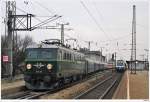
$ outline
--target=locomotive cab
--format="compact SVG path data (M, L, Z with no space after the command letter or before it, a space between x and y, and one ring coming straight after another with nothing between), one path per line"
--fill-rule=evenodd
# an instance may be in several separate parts
M56 48L35 48L31 47L33 48L27 48L26 51L26 57L25 61L26 65L24 76L24 79L26 83L26 86L30 89L34 89L33 85L34 86L38 86L36 87L34 88L36 89L43 89L47 86L49 86L49 84L54 82L56 78L55 77L56 75L55 74L57 70L57 62L55 62L59 59L58 52L57 54L58 49Z
M117 60L116 68L117 72L124 72L125 70L125 62L122 60Z

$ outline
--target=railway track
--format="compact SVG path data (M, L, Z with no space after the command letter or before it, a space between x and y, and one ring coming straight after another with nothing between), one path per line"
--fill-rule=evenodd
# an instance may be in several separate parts
M16 93L12 95L2 96L2 99L35 99L43 95L47 94L51 92L51 93L57 91L55 90L48 91L42 92L36 92L29 90L30 91L26 90L28 91L20 92ZM57 88L57 90L58 90L58 89Z
M43 92L36 92L29 90L28 90L21 92L16 93L12 95L2 96L2 99L35 99L39 98L39 97L47 94L51 94L56 92L62 89L64 89L72 86L77 84L88 80L95 77L99 76L103 77L101 76L106 76L107 77L113 73L111 71L107 71L105 72L99 72L94 75L90 75L89 77L79 81L69 84L65 85L62 87L47 91Z
M117 82L118 84L122 76L121 74L117 73L116 75L112 76L110 76L106 79L100 82L91 88L84 92L74 98L75 99L100 99L111 98L112 95L115 89L116 86L117 88Z

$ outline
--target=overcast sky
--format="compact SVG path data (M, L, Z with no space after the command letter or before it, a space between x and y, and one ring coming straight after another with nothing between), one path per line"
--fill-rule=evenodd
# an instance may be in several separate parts
M148 42L149 38L148 29L148 0L33 0L29 1L25 0L16 0L17 12L17 14L25 14L25 12L31 13L36 15L38 19L42 20L47 19L47 16L51 16L57 14L57 15L61 15L64 17L46 25L55 25L56 22L70 23L71 24L64 27L69 28L73 28L73 30L69 31L65 31L65 39L68 39L68 36L79 39L78 40L78 42L81 47L87 47L87 43L84 41L93 41L93 43L91 43L91 50L100 50L101 47L103 47L103 54L105 55L111 53L117 52L117 58L119 59L121 58L129 60L131 55L131 42L132 20L132 6L136 4L136 18L137 26L136 24L137 32L137 57L138 59L142 59L141 54L145 54L147 53L143 50L148 48ZM45 39L56 38L60 38L60 30L56 30L46 29L40 30L39 29L29 32L18 32L18 34L22 36L27 35L28 35L32 36L35 42L38 42ZM1 5L1 10L0 14L1 18L1 23L4 19L1 17L5 17L5 4L4 0L0 1ZM0 29L2 34L4 34L4 23L2 23ZM35 23L39 23L39 21L34 18L33 17L33 22ZM70 41L69 43L74 43ZM118 45L117 47L117 43L118 41Z

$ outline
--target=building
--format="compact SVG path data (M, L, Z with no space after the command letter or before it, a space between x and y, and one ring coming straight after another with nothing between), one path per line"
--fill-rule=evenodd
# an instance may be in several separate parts
M98 51L91 51L85 48L80 48L80 52L84 53L86 56L86 58L90 58L90 59L98 61L104 63L106 62L106 57L102 55L102 52Z
M147 61L136 60L136 70L149 70L149 62ZM132 69L131 68L132 65L134 70L135 66L135 61L126 61L128 65L128 69Z

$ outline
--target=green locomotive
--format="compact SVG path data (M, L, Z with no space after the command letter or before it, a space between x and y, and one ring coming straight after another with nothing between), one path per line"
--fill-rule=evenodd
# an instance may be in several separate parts
M42 90L46 89L51 89L55 87L58 87L64 84L69 83L76 80L80 79L85 76L86 72L85 65L84 54L80 52L75 51L66 47L67 46L59 46L61 45L60 43L52 42L46 43L48 42L43 42L44 44L29 46L26 50L26 57L25 61L26 65L26 69L24 74L24 78L26 86L29 89L33 89L31 90L37 89Z

